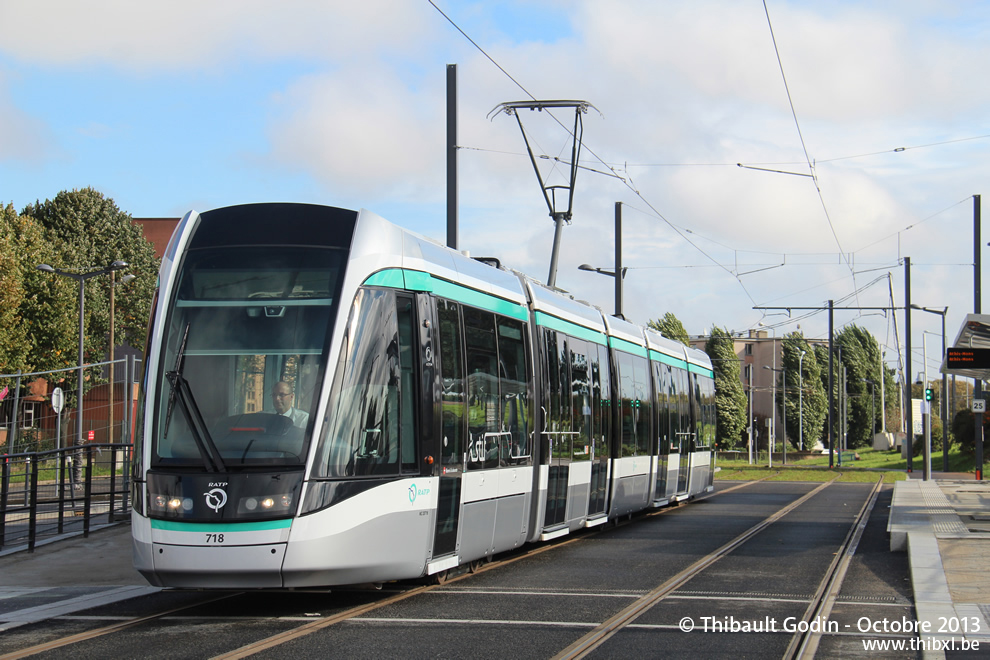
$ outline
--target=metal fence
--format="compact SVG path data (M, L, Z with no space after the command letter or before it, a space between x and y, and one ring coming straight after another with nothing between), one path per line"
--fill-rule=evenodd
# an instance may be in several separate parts
M130 489L131 446L127 444L88 444L81 447L0 456L0 550L8 547L26 545L29 552L33 552L39 539L80 532L87 536L93 526L128 520L131 506Z
M77 367L58 370L30 373L0 374L0 454L18 454L64 448L77 443L80 410L78 404ZM83 365L86 373L103 381L88 388L82 403L82 442L108 444L129 442L132 436L136 397L136 382L140 361L132 355L120 359ZM52 396L60 390L60 400L68 405L56 406Z

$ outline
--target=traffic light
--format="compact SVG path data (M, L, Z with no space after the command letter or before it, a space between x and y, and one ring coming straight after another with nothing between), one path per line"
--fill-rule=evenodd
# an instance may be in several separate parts
M925 391L925 400L928 401L932 401L933 399L933 395L934 393L932 388L926 388Z

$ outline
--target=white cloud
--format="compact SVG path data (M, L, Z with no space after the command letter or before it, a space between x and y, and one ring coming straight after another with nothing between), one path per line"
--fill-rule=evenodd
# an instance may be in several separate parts
M173 71L194 68L214 69L233 62L262 61L274 58L301 57L332 61L336 59L358 59L380 51L401 53L429 39L437 27L430 14L417 4L384 0L364 0L360 2L326 2L318 0L286 0L274 3L263 0L171 0L164 2L121 0L95 0L83 3L72 0L40 0L29 2L5 2L0 12L5 34L0 50L14 57L48 66L77 67L95 63L135 72Z

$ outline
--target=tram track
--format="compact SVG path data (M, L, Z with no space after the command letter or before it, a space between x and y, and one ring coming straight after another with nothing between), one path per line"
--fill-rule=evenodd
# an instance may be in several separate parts
M677 589L702 572L723 557L727 555L834 483L839 478L836 476L762 520L714 551L698 560L622 610L593 630L587 633L556 655L553 660L573 660L586 657L610 638L633 622L641 615Z
M362 605L349 608L211 657L218 658L245 658L301 639L342 622L367 618L372 613L411 598L445 588L474 576L577 543L595 538L615 526L609 525L553 542L525 549L455 575L437 584L415 586ZM719 548L697 561L598 626L555 656L561 658L584 657L665 597L682 586L693 577L834 483L835 479L817 487L775 512ZM110 625L54 640L2 656L0 660L21 658L62 648L168 618L205 604L241 596L248 592L234 592ZM698 502L750 487L762 480L737 484L694 499ZM635 518L642 519L682 511L689 502L675 506L650 511ZM620 519L615 525L624 526L629 522Z
M245 592L224 593L224 594L178 607L170 608L163 611L139 617L128 619L124 621L60 638L6 654L0 656L0 660L16 660L77 644L115 633L150 622L174 615L181 612L238 596Z
M882 476L877 482L861 508L842 545L831 563L803 617L802 621L806 624L816 621L823 621L828 619L837 598L847 571L883 485ZM787 660L797 659L804 660L811 660L815 657L822 635L821 629L810 626L795 634L783 657Z

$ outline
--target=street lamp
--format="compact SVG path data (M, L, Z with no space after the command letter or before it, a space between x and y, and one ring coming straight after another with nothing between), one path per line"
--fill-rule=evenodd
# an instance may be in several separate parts
M946 398L947 386L947 375L943 371L942 376L942 399L941 404L943 435L943 472L949 472L948 453L948 431ZM941 316L941 333L942 339L943 361L945 360L946 349L945 326L945 320L948 308L946 305L941 311L934 309L911 304L911 308Z
M799 447L802 452L803 450L803 359L807 352L808 351L802 350L799 357L799 438Z
M622 309L622 282L627 273L628 268L621 268L621 277L617 278L614 269L605 269L592 266L588 264L581 264L578 269L584 271L589 271L616 278L615 301L615 311L614 316L624 320Z
M84 295L85 281L90 278L111 273L125 268L129 265L121 260L116 260L105 268L82 273L74 273L55 268L47 264L38 265L37 269L44 272L63 276L75 280L79 283L79 326L78 349L78 366L77 385L78 389L77 428L76 447L81 447L83 443L83 397L84 375Z

